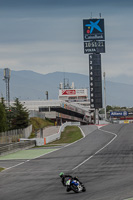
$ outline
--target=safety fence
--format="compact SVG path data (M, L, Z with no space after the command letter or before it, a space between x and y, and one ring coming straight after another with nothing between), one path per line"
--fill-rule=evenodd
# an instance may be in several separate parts
M32 125L28 126L27 128L21 129L12 130L4 132L1 132L0 135L0 144L8 144L13 142L17 142L19 139L20 138L28 138L30 135L32 131Z
M49 143L58 139L60 139L61 134L64 130L66 126L80 126L80 122L67 122L63 124L62 125L59 130L59 131L54 134L52 134L43 138L33 138L36 140L36 144L37 146L41 146Z
M43 138L36 138L30 139L26 139L28 135L25 135L25 133L23 137L23 135L20 130L20 135L18 132L14 135L16 136L11 135L7 135L4 137L7 137L3 143L0 143L0 148L1 146L1 145L6 143L8 139L8 143L10 140L11 142L10 137L13 138L14 136L16 140L17 139L19 138L20 140L20 144L22 140L24 142L33 141L33 144L34 142L36 146L41 146L53 141L54 141L60 138L61 134L64 130L66 126L80 126L80 122L67 122L63 124L62 125L59 130L57 129L59 131L54 133L56 134L52 134ZM2 140L1 138L0 136L0 140ZM11 148L9 147L8 147L9 149Z
M19 150L30 148L34 147L36 143L34 140L27 140L29 141L25 141L14 143L7 145L1 145L0 148L0 155L4 155L15 152Z

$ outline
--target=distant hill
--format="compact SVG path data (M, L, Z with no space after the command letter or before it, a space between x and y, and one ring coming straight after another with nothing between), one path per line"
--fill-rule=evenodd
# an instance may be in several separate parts
M64 76L69 82L70 86L73 81L77 89L78 88L88 88L88 77L89 76L75 73L69 73L57 72L46 74L42 74L36 73L32 71L22 70L24 71L11 71L10 88L10 92L11 100L12 100L16 97L17 97L21 100L41 100L46 99L45 92L48 91L49 93L49 99L58 99L58 94L59 86L60 82L63 82ZM133 105L133 95L132 91L133 85L126 84L122 83L117 83L109 81L106 81L107 103L108 105L112 105L127 106L132 107ZM0 69L0 96L6 96L6 88L5 83L3 80L3 69Z

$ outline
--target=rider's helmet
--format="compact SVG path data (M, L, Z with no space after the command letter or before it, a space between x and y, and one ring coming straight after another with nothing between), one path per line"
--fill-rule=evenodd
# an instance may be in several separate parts
M62 178L64 174L63 172L62 172L58 175Z

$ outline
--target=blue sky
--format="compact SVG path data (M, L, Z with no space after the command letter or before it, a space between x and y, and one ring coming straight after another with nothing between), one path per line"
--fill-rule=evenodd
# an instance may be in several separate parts
M84 55L83 44L83 19L88 19L92 16L94 18L99 18L99 14L100 12L105 20L105 29L106 53L102 55L102 68L106 73L108 80L113 80L123 82L133 83L133 26L132 20L133 18L133 0L126 0L118 1L114 0L110 1L106 0L94 0L96 1L88 0L20 0L0 0L0 64L1 68L9 67L12 70L31 70L36 72L45 74L57 71L69 72L85 74L88 74L88 55Z

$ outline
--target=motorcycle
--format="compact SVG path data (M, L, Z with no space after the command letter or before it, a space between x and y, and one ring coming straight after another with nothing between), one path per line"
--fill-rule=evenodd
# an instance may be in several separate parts
M85 186L79 181L73 179L69 179L66 183L68 193L71 189L72 190L76 193L83 192L87 191L86 190Z

